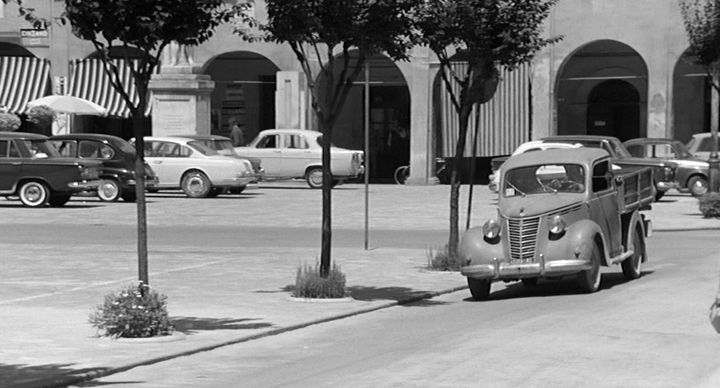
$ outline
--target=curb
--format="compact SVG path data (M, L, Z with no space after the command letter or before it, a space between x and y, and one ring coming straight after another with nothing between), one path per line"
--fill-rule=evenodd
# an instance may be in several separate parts
M116 367L110 367L67 377L53 377L23 384L16 387L31 388L42 388L63 387L88 381L126 371L137 367L150 365L180 357L187 356L223 347L281 334L311 326L342 319L396 306L404 305L467 289L467 286L459 286L443 290L428 292L396 301L387 302L379 305L315 320L237 338L185 351L140 361Z

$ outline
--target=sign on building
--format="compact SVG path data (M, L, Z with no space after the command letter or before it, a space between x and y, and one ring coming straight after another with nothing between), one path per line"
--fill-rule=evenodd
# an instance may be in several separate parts
M49 46L49 33L47 29L26 29L22 28L24 29L20 29L21 40L21 44L26 47L39 47L37 46L45 47Z

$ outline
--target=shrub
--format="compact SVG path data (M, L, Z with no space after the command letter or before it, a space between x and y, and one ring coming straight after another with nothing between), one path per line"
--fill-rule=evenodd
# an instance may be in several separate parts
M720 217L720 193L714 192L709 192L701 196L699 200L699 209L702 214L704 218Z
M21 125L21 119L16 115L12 113L0 113L0 131L15 131L19 129Z
M429 247L427 254L428 264L428 268L432 270L447 271L458 271L460 267L459 259L450 257L447 244L441 248L436 251Z
M47 106L41 105L30 108L28 115L28 121L36 125L41 131L45 132L50 126L56 118L56 112L51 108Z
M342 298L347 296L346 283L345 275L341 271L338 265L334 263L326 279L320 276L320 267L318 262L314 267L308 264L301 265L297 271L295 287L292 296L302 298Z
M89 322L100 331L102 335L110 337L141 338L169 335L174 331L166 308L166 301L167 297L151 290L146 291L145 295L142 295L141 290L142 285L132 285L123 289L117 294L110 294L105 296L104 304L97 306L95 311L90 316Z

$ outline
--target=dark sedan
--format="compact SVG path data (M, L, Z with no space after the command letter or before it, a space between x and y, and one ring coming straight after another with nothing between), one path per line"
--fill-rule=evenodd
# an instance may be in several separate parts
M133 146L123 139L112 135L83 133L76 133L72 134L51 136L50 140L63 156L95 160L102 162L102 170L100 176L102 182L98 190L98 197L104 201L114 202L121 198L128 202L134 202L136 198L135 188L136 182L134 169L135 157L135 150ZM151 189L157 186L158 179L150 166L145 164L145 189Z
M701 196L707 192L708 188L709 167L708 163L695 157L690 153L685 144L677 140L668 138L637 138L623 142L628 150L634 157L651 158L670 161L677 164L676 175L676 179L678 182L678 189L682 191L688 191L695 196Z

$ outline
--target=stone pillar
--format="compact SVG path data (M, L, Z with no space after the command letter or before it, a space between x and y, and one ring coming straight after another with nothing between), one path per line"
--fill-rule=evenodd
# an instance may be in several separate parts
M307 85L305 76L303 72L295 71L278 71L276 75L277 85L275 96L275 107L276 111L275 122L275 128L291 128L308 129L307 120L308 106Z
M194 65L189 47L176 44L168 45L164 53L161 69L161 73L153 75L149 83L149 89L151 93L150 103L152 107L152 132L154 136L163 136L187 134L211 134L211 93L214 88L214 84L209 75L199 74L200 68Z

